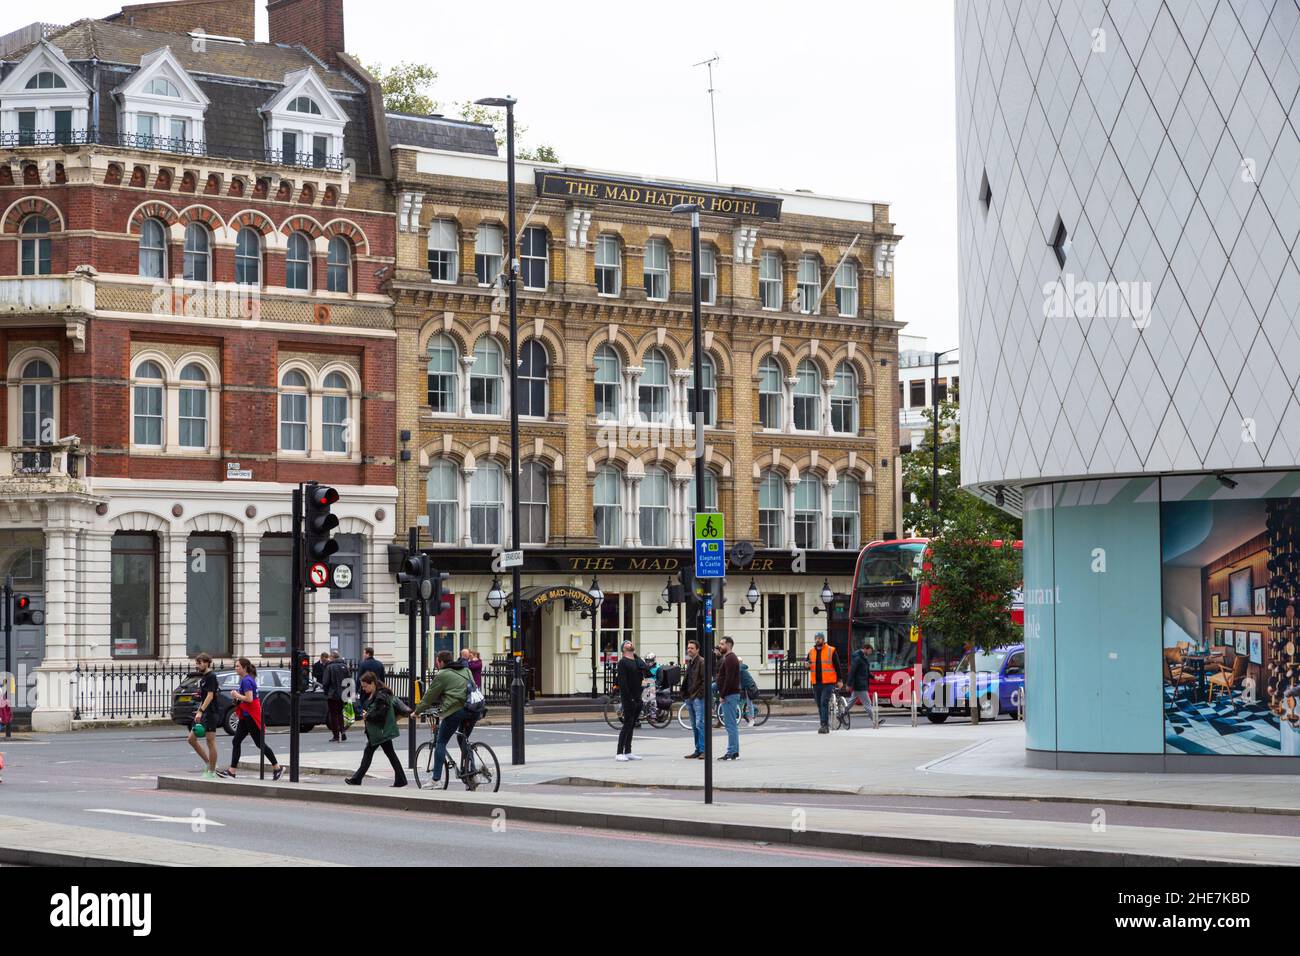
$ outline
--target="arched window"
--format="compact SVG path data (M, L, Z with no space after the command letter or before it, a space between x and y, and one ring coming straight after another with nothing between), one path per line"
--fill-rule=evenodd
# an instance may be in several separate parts
M776 360L770 354L762 360L759 367L759 419L762 427L772 429L780 429L783 423L784 389L782 370Z
M443 333L431 338L428 347L428 403L433 412L446 413L455 413L457 408L457 387L458 377L456 349L451 339Z
M760 271L759 282L761 307L765 310L780 311L782 307L783 291L783 261L780 252L773 250L763 252L760 261Z
M523 463L520 474L520 535L522 544L546 544L548 537L548 472L544 465L535 461Z
M594 531L597 544L606 547L616 547L622 544L621 520L622 512L622 501L621 496L622 476L614 466L604 465L597 471L593 492L593 511Z
M309 405L308 384L305 374L296 369L290 369L283 374L281 381L280 408L280 450L305 453L308 449L308 409Z
M51 271L51 241L49 237L50 225L49 220L43 216L33 215L23 221L21 229L21 275L49 275Z
M794 429L802 431L820 431L820 377L816 367L810 360L804 360L799 364L796 374L796 383L794 387Z
M664 239L648 239L644 251L644 286L647 299L654 301L665 301L669 298L670 283L668 245Z
M710 427L717 425L717 405L716 374L714 362L710 356L704 355L701 360L702 375L701 380L704 420L704 424ZM694 374L693 366L687 384L688 412L690 416L690 423L694 424L695 408Z
M645 476L640 486L640 509L639 513L641 546L646 547L668 547L668 527L670 511L669 498L670 480L667 472L657 467L646 468Z
M858 402L857 393L857 379L854 371L846 362L841 362L836 368L834 376L834 385L831 393L830 404L831 430L836 433L853 434L857 431L856 415Z
M20 404L21 414L21 443L24 447L50 444L57 436L54 407L54 374L52 366L44 360L36 359L26 362L21 372L22 379Z
M836 273L836 301L838 315L844 317L856 317L858 313L858 272L856 263L846 259L840 266Z
M147 94L176 98L180 98L180 93L175 84L163 77L155 77L149 81L143 92Z
M208 445L208 376L198 363L189 363L180 372L178 441L182 447L206 449Z
M136 383L133 387L133 444L146 447L162 447L164 432L164 374L162 369L155 361L144 361L137 367L134 376Z
M857 481L850 477L843 477L833 489L831 500L831 548L855 550L859 547L859 526L860 506L859 487Z
M458 228L456 222L449 220L434 220L430 225L428 241L428 266L431 278L434 282L453 283L458 282Z
M717 301L717 254L715 248L709 245L701 245L700 252L700 276L701 304L706 305L715 305Z
M617 297L621 291L621 245L617 236L607 234L597 237L595 249L595 279L598 296Z
M822 483L816 475L805 474L796 486L794 493L794 547L809 549L821 549L822 501Z
M188 281L205 282L211 278L210 261L210 238L207 228L199 223L191 223L186 226L183 265L183 278Z
M336 236L331 238L328 244L327 273L327 290L331 292L346 293L351 292L351 272L352 250L350 242L342 236Z
M548 239L546 230L538 225L525 228L521 236L520 267L524 288L532 290L546 290L548 282Z
M25 84L25 89L65 89L67 85L61 76L51 71L40 71L32 76Z
M621 368L618 356L614 349L607 345L601 345L595 353L595 369L594 386L595 410L597 421L618 421L621 416Z
M769 470L763 474L759 489L759 531L761 546L767 548L783 548L783 535L785 507L784 495L785 491L783 478L775 472Z
M286 253L286 289L311 290L311 241L305 233L295 232L288 237Z
M251 226L242 227L237 236L235 260L237 283L258 286L261 281L262 249L262 238L260 233Z
M638 403L639 412L644 421L655 423L663 423L668 421L668 385L669 379L668 364L663 352L656 348L648 353L644 362L644 372L641 377L639 388Z
M546 402L547 394L548 366L547 352L541 342L534 338L524 343L521 351L519 373L520 383L519 387L520 415L545 419L547 412Z
M325 453L346 454L350 451L349 444L349 386L347 378L341 372L332 371L324 379L321 403L322 413L322 449Z
M166 228L160 220L150 218L142 222L139 249L139 274L143 277L162 279L166 277Z
M458 494L458 470L455 464L445 459L432 461L426 484L427 509L430 538L435 544L456 544L459 507Z
M499 225L481 224L478 228L476 236L475 265L478 284L484 286L495 285L502 271L504 248L503 230Z
M501 530L503 522L504 502L502 490L502 468L493 462L485 462L478 466L469 482L471 543L477 545L493 545L501 543Z
M482 336L475 345L474 360L470 373L470 410L472 414L487 415L502 415L502 385L503 361L500 347L490 337Z
M705 508L704 513L719 513L718 500L717 479L715 473L707 467L704 472L704 490ZM687 537L693 540L694 532L694 518L697 512L696 507L696 484L693 472L687 485L685 506L687 521Z
M291 101L286 108L287 111L297 112L315 115L323 115L319 106L310 96L301 95L295 98Z
M811 314L819 311L820 284L820 262L814 255L803 255L798 262L797 283L798 311L804 314Z

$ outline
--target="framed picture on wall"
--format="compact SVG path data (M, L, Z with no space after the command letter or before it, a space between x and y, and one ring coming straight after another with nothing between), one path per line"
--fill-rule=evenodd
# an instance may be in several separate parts
M1249 650L1249 659L1252 664L1262 665L1262 632L1249 632L1248 636Z
M1245 655L1248 653L1248 632L1242 630L1238 630L1234 632L1235 634L1235 650L1238 655Z
M1218 615L1222 617L1227 617L1229 613L1228 608L1228 600L1222 600L1219 604Z
M1267 616L1267 589L1263 587L1253 589L1253 598L1254 614L1257 616Z
M1219 595L1216 593L1211 596L1210 610L1211 616L1220 616L1220 602Z
M1213 631L1213 646L1223 646L1225 642L1224 639L1224 630L1220 628L1215 628Z
M1230 610L1233 615L1250 615L1252 611L1251 599L1252 581L1252 570L1249 566L1229 574L1229 596L1231 606Z

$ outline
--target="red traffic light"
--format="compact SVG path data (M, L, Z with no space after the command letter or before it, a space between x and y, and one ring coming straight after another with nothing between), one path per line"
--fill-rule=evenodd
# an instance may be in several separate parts
M326 486L318 486L313 490L312 497L312 503L318 507L326 507L335 503L339 500L339 495L336 489Z
M23 594L17 596L15 600L15 605L17 610L22 611L27 610L31 604L31 598L27 595Z

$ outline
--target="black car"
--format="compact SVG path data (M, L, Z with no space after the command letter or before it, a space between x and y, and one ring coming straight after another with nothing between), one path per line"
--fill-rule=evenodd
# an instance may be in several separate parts
M266 668L259 671L256 678L265 722L268 727L290 725L290 670ZM214 671L220 689L215 702L219 724L232 736L237 730L238 716L230 692L238 688L239 679L234 669ZM327 707L325 693L320 684L313 680L300 700L300 731L309 733L315 726L326 722ZM177 686L174 692L171 718L173 722L186 726L192 722L200 676L192 674Z

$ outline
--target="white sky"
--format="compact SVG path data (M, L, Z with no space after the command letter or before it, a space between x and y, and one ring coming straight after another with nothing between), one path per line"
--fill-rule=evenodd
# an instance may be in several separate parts
M441 74L433 93L450 115L460 100L508 94L518 97L517 120L528 128L524 144L551 143L565 163L672 178L714 178L706 69L692 64L718 54L714 75L721 180L757 188L804 188L822 193L891 203L891 216L902 236L895 262L896 317L939 349L957 345L953 0L807 0L801 3L663 0L648 7L602 0L460 3L431 0L345 0L346 47L367 62L425 61ZM58 23L115 12L113 0L45 0L38 6L41 19ZM6 3L0 34L29 23L22 4ZM265 38L265 4L259 0L259 38Z

